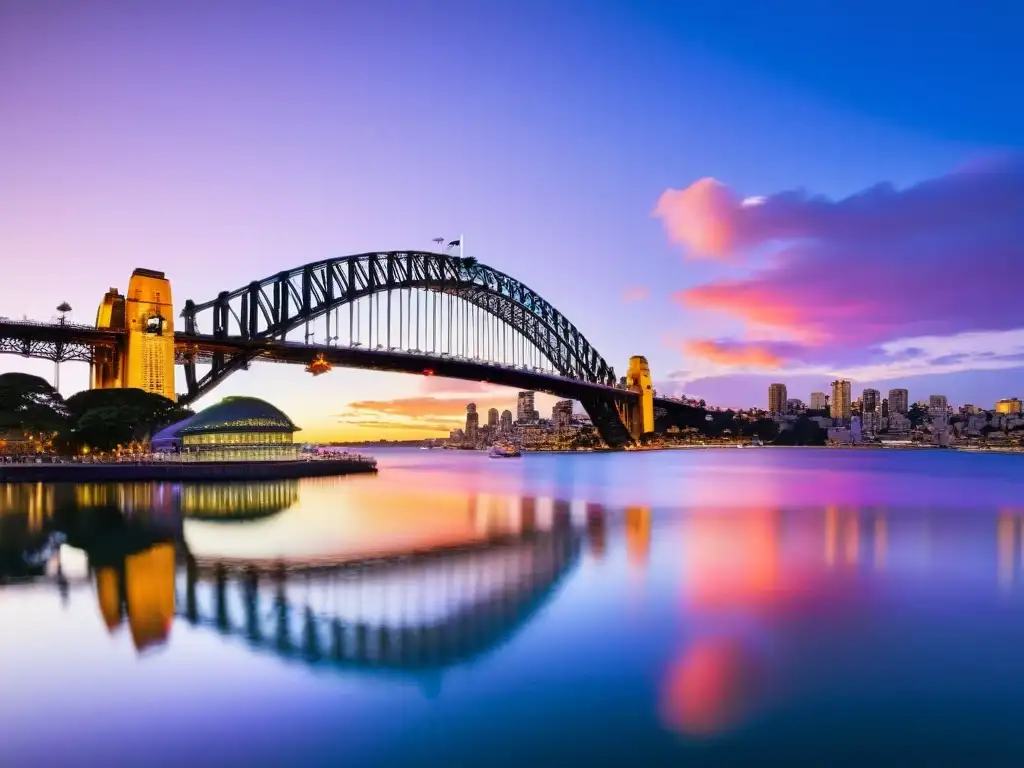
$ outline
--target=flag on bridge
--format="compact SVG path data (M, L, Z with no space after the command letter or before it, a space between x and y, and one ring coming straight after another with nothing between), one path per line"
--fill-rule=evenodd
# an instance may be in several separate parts
M455 239L457 240L450 241L448 244L447 248L451 248L457 246L461 246L461 239Z

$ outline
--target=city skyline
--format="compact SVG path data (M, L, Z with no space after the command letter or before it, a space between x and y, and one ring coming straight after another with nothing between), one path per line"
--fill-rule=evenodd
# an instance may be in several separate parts
M0 126L0 251L6 275L0 286L0 315L46 320L67 300L73 321L91 323L108 287L124 290L134 267L164 270L172 282L175 308L310 261L369 250L432 249L434 237L467 238L467 254L517 277L554 303L621 373L633 354L647 355L658 392L691 396L724 408L755 408L772 382L785 382L790 393L824 391L835 378L884 392L896 386L980 405L1016 395L1024 366L1024 323L1015 307L1024 222L1012 218L1024 193L1024 108L1004 98L1020 72L1012 20L971 8L952 18L889 10L884 31L835 11L812 15L755 10L757 37L729 20L727 10L670 7L658 1L619 5L443 2L426 7L388 0L362 7L310 2L291 7L263 4L245 20L210 8L97 2L86 8L13 3L0 12L0 101L12 105ZM427 437L449 431L468 399L486 409L516 392L476 383L338 369L315 379L294 367L258 365L226 382L198 407L232 394L270 397L314 440ZM4 354L0 371L23 370L53 380L53 365ZM63 365L60 388L67 395L88 385L85 365ZM889 34L934 40L936 46L910 53ZM431 39L455 40L424 57L416 53ZM537 409L547 413L558 398L537 394ZM383 42L394 53L383 63L376 54Z

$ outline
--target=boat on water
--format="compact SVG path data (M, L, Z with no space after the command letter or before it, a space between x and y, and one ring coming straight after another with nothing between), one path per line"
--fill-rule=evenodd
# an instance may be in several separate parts
M490 448L489 455L492 458L506 458L521 457L521 450L516 446L510 443L496 443Z

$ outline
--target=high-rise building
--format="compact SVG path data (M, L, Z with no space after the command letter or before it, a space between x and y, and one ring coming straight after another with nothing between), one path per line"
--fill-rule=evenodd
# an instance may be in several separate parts
M850 420L852 411L851 384L849 380L836 380L832 382L831 411L832 419Z
M768 389L768 410L773 413L783 413L786 411L787 391L786 385L781 383L771 383Z
M881 397L879 390L868 388L863 390L861 400L861 409L862 413L872 413L876 412L880 404Z
M552 422L555 428L562 429L569 427L572 419L573 405L573 400L561 400L556 402L552 409Z
M477 437L479 422L479 414L477 413L475 403L469 403L466 409L466 417L465 436L468 443L475 443Z
M511 432L513 423L513 417L511 411L506 409L500 414L500 431L503 433Z
M934 417L938 416L945 417L948 413L948 403L946 395L929 395L929 414Z
M998 401L995 405L995 412L1003 414L1018 414L1022 413L1022 401L1018 398L1006 398Z
M810 410L826 410L828 407L828 398L825 392L812 392L810 396Z
M488 411L488 415L487 422L488 426L493 427L497 427L499 422L499 411L495 408L491 407Z
M883 398L881 406L881 416L887 419L889 415L890 407L888 398Z
M535 393L532 391L523 391L518 393L517 400L517 410L516 421L520 423L533 423L539 420L539 414L535 408Z
M890 413L907 414L909 411L909 394L907 389L890 389L888 398Z

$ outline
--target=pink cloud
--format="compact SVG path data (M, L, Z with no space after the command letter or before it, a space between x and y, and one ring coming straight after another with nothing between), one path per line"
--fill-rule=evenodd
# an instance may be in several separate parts
M724 313L754 326L768 326L799 343L771 352L782 359L829 362L858 353L862 359L880 342L920 336L946 336L969 331L1001 331L1024 327L1024 312L1019 305L1019 273L1024 260L1024 157L982 164L901 190L881 184L837 202L799 192L781 192L744 207L735 193L701 179L696 204L686 194L663 196L658 205L670 238L690 248L704 247L719 258L742 253L749 249L777 244L776 258L742 278L718 280L678 293L674 298L688 308ZM690 351L710 359L723 358L722 340ZM760 344L747 338L747 346Z
M644 286L637 286L629 288L625 291L622 297L624 302L633 302L645 300L650 297L650 289Z
M768 345L753 343L749 344L737 342L708 340L696 340L684 343L684 353L724 365L740 366L760 368L776 368L782 363L782 358L773 351Z
M1024 158L1013 157L967 165L956 172L901 190L883 182L837 202L799 190L787 191L746 201L724 184L710 178L700 179L684 190L665 190L656 204L654 215L661 218L670 240L700 253L720 258L736 255L749 248L774 241L808 240L862 244L908 240L932 233L951 234L965 230L978 231L980 223L1020 216L1021 197L1024 193Z

